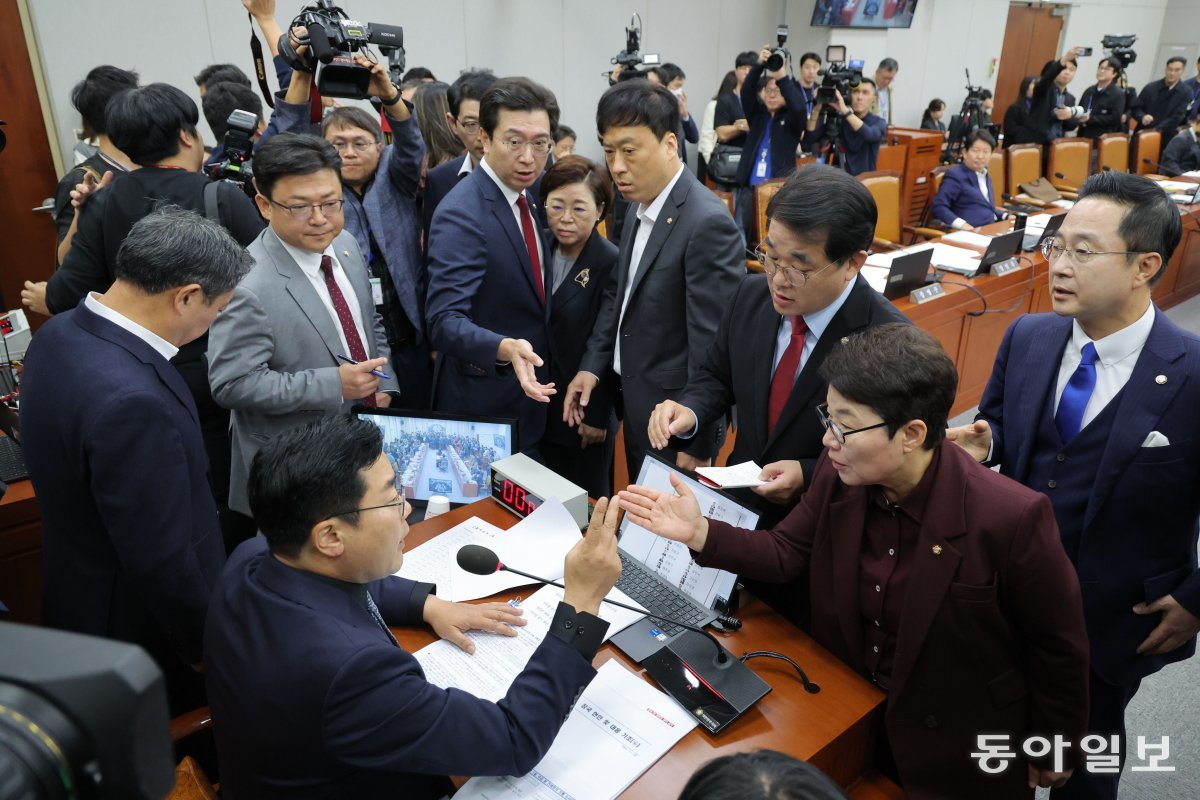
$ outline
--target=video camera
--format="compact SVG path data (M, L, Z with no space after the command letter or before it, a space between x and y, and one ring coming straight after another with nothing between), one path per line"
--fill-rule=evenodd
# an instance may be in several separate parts
M365 100L370 80L370 70L355 63L353 58L356 53L366 53L369 45L375 44L392 62L395 51L403 52L403 29L399 26L360 22L352 19L332 0L318 0L313 4L304 7L281 37L279 45L280 54L292 69L307 73L315 73L317 89L322 96ZM296 44L309 46L309 52L302 57L296 54L289 28L304 27L308 34L297 39Z
M644 76L644 71L640 68L658 66L661 61L658 53L640 53L641 21L639 14L634 13L626 30L626 48L610 59L610 63L623 67L625 71L622 75L622 80L628 78L632 75L636 77ZM610 80L610 84L613 80L613 72L601 73Z
M984 100L984 87L970 84L969 70L965 70L967 82L966 88L967 94L962 106L962 113L965 117L969 112L978 110L982 112Z
M222 144L224 158L208 167L206 173L211 180L226 180L240 185L252 199L256 192L253 182L252 155L253 149L253 138L257 125L257 118L253 113L242 110L233 110L227 121L227 128Z
M859 86L863 79L863 69L864 61L860 59L846 60L846 46L829 45L826 49L826 57L827 67L818 72L823 78L817 90L816 102L827 105L836 104L837 98L835 92L840 93L843 99L848 102L851 91Z
M1137 35L1104 35L1101 44L1105 51L1106 57L1118 62L1122 71L1136 61L1137 55L1132 46L1137 40Z
M766 61L764 66L766 71L771 72L776 72L781 69L791 56L785 45L788 39L789 29L786 24L782 24L777 27L776 35L777 37L777 47L771 50L771 54Z

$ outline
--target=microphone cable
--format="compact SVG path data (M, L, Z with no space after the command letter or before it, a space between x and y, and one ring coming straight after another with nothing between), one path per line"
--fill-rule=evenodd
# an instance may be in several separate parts
M806 692L813 694L819 693L821 690L820 686L809 679L803 669L791 658L784 654L775 651L761 650L745 652L738 660L744 663L754 658L770 658L785 661L791 665L797 672Z
M935 267L934 281L941 284L961 286L973 292L979 299L984 308L966 312L966 316L977 317L989 314L1006 314L1015 312L1026 298L1033 291L1035 275L1034 265L1031 259L1024 255L1015 256L1019 262L1025 262L1030 268L1029 287L1006 309L990 309L986 296L976 287L966 282L946 280L944 271L938 271Z

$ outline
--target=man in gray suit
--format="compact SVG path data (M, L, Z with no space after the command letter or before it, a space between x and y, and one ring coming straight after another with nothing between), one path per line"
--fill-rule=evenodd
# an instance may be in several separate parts
M251 460L261 445L279 432L323 415L348 413L355 403L387 407L398 390L396 379L384 371L390 355L379 314L373 305L366 264L353 237L343 231L343 200L338 152L328 142L311 135L279 134L263 144L255 154L256 203L270 226L247 248L257 265L235 290L232 301L210 329L209 378L215 401L231 410L232 450L230 508L249 515L246 487Z

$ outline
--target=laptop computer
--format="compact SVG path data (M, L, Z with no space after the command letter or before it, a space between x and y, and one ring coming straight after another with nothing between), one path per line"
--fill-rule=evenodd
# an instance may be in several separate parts
M1024 230L1015 230L1008 233L993 237L990 242L987 249L981 258L979 268L971 277L976 277L988 274L994 264L1006 261L1014 256L1023 242L1025 234Z
M681 619L697 627L705 627L729 609L730 598L736 586L737 576L727 571L701 567L695 563L686 545L662 538L637 525L627 515L622 518L618 532L618 549L623 572L615 585L652 614L656 612L672 619ZM706 485L651 452L645 456L635 483L672 492L669 478L672 473L682 479L695 494L706 516L745 528L755 528L759 513L724 492ZM614 635L610 641L634 661L641 662L687 630L664 619L648 616Z
M383 433L384 451L402 482L406 498L416 508L424 508L430 496L439 495L447 497L453 508L491 496L489 464L517 453L517 423L515 419L482 417L418 410L358 407L355 412L357 417L375 423Z
M1053 238L1066 216L1065 212L1051 216L1047 221L1044 229L1039 231L1026 231L1021 244L1021 249L1026 252L1033 251L1046 238Z
M896 257L892 260L883 295L890 300L906 297L913 289L919 288L929 282L928 274L933 252L932 247Z
M1200 183L1197 183L1193 191L1169 192L1168 193L1172 200L1182 205L1191 205L1200 203Z

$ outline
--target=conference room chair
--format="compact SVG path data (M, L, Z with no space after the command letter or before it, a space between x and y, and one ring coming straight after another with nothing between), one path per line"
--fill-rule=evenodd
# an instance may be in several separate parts
M810 153L798 153L796 157L796 167L799 168L811 164L819 163L818 162L817 156Z
M901 181L899 172L890 171L875 171L860 173L857 178L873 196L878 210L877 222L874 235L873 247L887 249L899 249L902 229L900 208L901 204Z
M1129 168L1129 158L1130 136L1125 133L1109 133L1100 135L1097 146L1097 172L1103 171L1105 167L1118 172L1127 172Z
M711 186L710 189L725 205L730 214L736 219L734 212L734 196L732 192L721 190Z
M1162 137L1161 131L1155 130L1141 130L1134 135L1133 156L1133 173L1143 175L1156 174L1160 172L1158 163L1161 155Z
M217 789L211 782L203 769L191 755L182 757L175 770L175 785L172 791L166 796L165 800L219 800ZM177 746L201 734L211 731L212 723L210 709L206 706L173 718L170 722L169 730L173 745Z
M1090 171L1092 144L1091 140L1083 137L1064 137L1050 143L1048 152L1046 178L1061 194L1074 200L1078 191L1088 176ZM1058 173L1064 177L1058 178Z
M770 201L788 179L785 178L768 179L754 187L754 196L757 242L747 244L750 245L763 241L766 237L768 223L766 211Z
M909 235L910 243L914 241L923 241L939 237L950 230L933 219L931 211L933 202L941 187L945 174L956 165L948 164L942 164L931 170L928 177L929 189L917 226L903 226L903 232Z
M1003 192L1007 191L1005 151L999 148L995 148L991 156L987 168L988 173L993 185L996 208L1004 208Z
M1024 183L1031 183L1042 177L1042 149L1040 145L1030 144L1012 146L1006 149L1007 157L1007 192L1015 197L1023 194L1020 185ZM1030 205L1042 207L1046 204L1025 194L1020 202Z

